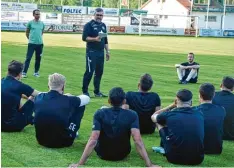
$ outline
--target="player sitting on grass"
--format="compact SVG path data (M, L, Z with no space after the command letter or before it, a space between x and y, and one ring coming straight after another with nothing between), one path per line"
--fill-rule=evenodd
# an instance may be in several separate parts
M221 86L221 91L215 93L214 99L213 99L212 103L218 105L222 106L225 108L226 112L226 116L224 120L224 130L223 139L226 140L234 140L234 94L232 93L234 89L234 78L232 77L228 77L228 76L223 78Z
M38 95L35 99L35 122L36 136L38 143L44 146L52 148L58 148L67 147L72 145L77 135L77 131L78 131L80 127L80 123L83 116L85 110L85 106L89 103L90 99L87 95L73 96L70 94L64 95L65 82L65 78L62 74L55 73L49 76L49 80L48 84L50 91L47 93L42 93Z
M223 130L223 126L224 120L226 113L224 108L220 106L212 104L212 100L215 94L215 88L212 84L206 83L201 85L199 90L200 96L200 101L201 105L199 106L198 107L203 114L204 116L205 123L204 127L205 131L204 144L204 149L206 154L221 154L222 152L222 146L223 140L222 142Z
M2 98L1 105L1 131L6 132L17 132L21 131L28 125L33 123L33 117L32 117L34 105L33 99L39 92L35 90L29 86L20 82L21 76L22 76L23 64L20 62L14 60L9 63L8 68L8 72L7 77L2 79L1 82L1 100ZM28 99L28 101L21 107L20 103L22 97Z
M161 137L161 147L153 147L153 151L164 153L168 161L175 164L194 165L200 164L204 158L204 149L203 145L204 135L204 119L202 113L196 108L192 108L192 93L188 90L184 89L179 91L178 91L175 102L171 105L167 107L156 112L152 117L152 121L156 122L159 133Z
M196 83L197 83L199 70L200 66L198 63L194 62L194 55L193 53L189 53L187 59L188 57L188 62L187 62L180 64L176 64L175 67L177 68L177 72L179 80L179 84Z
M122 109L121 107L125 102L125 94L122 88L116 87L111 90L109 94L109 103L113 106L110 108L103 108L97 111L94 116L93 123L93 129L92 133L79 162L76 164L71 165L71 167L76 167L85 164L89 156L92 152L94 148L98 156L102 159L106 160L115 161L122 160L128 156L131 151L130 135L132 135L138 152L145 162L146 166L150 167L153 166L148 156L140 135L139 126L138 115L134 111Z
M140 130L141 134L150 134L154 133L156 124L152 122L151 117L154 112L160 110L161 102L160 98L158 94L153 92L150 92L150 88L151 89L153 84L153 80L151 76L149 74L145 74L141 76L140 81L138 85L138 92L127 92L126 97L126 105L124 105L124 108L127 109L129 108L134 111L137 112L139 118Z

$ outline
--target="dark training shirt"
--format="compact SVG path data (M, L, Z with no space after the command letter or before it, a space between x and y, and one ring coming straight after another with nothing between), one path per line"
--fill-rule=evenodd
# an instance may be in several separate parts
M36 136L38 141L42 144L51 144L56 142L60 139L67 138L72 138L74 137L70 137L68 129L69 127L70 122L70 118L75 110L75 109L79 108L81 101L79 97L73 96L69 96L63 95L56 91L51 90L47 93L42 93L38 95L35 99L35 122Z
M184 66L188 66L199 65L199 63L195 62L194 62L190 64L189 62L185 62L180 65ZM186 78L189 74L191 70L192 69L185 69L185 76ZM199 69L197 69L197 75L195 79L197 80L199 71Z
M219 91L221 92L216 92L215 97L214 96L212 103L224 107L226 111L226 116L224 120L224 124L223 128L224 130L223 139L226 140L234 140L234 94L228 91Z
M129 110L125 110L121 108L116 108L112 107L112 108L101 109L96 112L94 116L93 123L93 130L97 130L100 131L100 136L98 140L98 143L96 147L96 151L98 155L105 159L112 160L119 160L114 158L123 158L128 154L130 153L131 149L130 139L131 131L132 128L136 128L139 129L139 124L138 117L136 113L136 112Z
M20 103L22 95L23 94L27 96L28 98L33 93L34 89L27 85L17 80L11 76L7 76L7 77L2 79L1 82L1 118L2 126L6 126L11 124L11 123L14 119L15 118L17 113L19 113Z
M209 103L204 103L197 107L200 109L204 116L205 135L204 140L204 149L206 154L218 154L222 153L222 148L223 140L222 142L223 130L223 126L224 120L226 113L224 108L220 106Z
M154 132L156 127L155 123L152 122L151 117L154 113L157 106L161 106L161 102L160 98L157 93L149 92L150 93L134 92L127 92L126 97L126 102L129 106L130 109L136 112L137 112L139 118L140 130L142 134L150 134Z
M91 37L97 37L99 34L99 32L107 33L107 28L105 24L101 22L101 23L94 21L96 20L91 20L91 21L85 24L83 31L82 40L85 41L88 36ZM101 42L87 42L86 47L89 50L99 51L103 51L106 43L107 44L108 44L108 40L107 37L101 39Z
M197 108L183 107L181 108L176 108L171 111L162 113L157 116L157 122L161 125L167 125L167 127L170 133L166 139L167 144L163 144L165 149L166 155L166 156L172 160L177 158L179 160L184 160L188 162L189 163L191 163L196 160L203 160L204 156L204 148L203 144L204 136L204 121L203 114Z

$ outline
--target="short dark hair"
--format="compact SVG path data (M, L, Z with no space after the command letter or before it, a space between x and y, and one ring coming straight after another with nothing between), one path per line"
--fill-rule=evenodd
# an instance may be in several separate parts
M195 56L193 52L192 52L191 52L187 55L193 55L193 59Z
M153 83L153 79L152 79L151 75L146 73L147 74L142 75L140 79L140 86L142 91L149 91L152 87Z
M203 100L212 100L215 94L215 89L214 85L213 85L209 83L205 83L201 85L199 89L200 96L201 96Z
M33 16L37 10L38 11L40 12L40 10L39 9L35 9L34 11L33 9Z
M186 89L182 89L178 91L176 95L179 100L183 102L186 102L192 100L193 95L191 91Z
M14 77L16 77L22 72L23 68L23 64L22 63L18 61L12 60L8 65L8 75L10 75Z
M226 88L232 90L234 89L234 78L229 76L225 76L222 81L222 85Z
M96 8L95 10L95 14L97 12L103 12L103 9L101 8Z
M109 93L109 97L111 105L115 107L117 107L121 106L123 102L126 97L126 95L124 91L121 87L115 87L111 89Z

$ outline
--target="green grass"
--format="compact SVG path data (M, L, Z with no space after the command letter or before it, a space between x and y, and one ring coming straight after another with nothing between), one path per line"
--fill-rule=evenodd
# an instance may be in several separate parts
M211 82L219 91L219 85L223 76L228 75L234 75L234 39L198 38L162 37L114 36L110 36L109 42L111 47L111 60L105 64L105 70L101 86L102 92L107 93L113 86L119 86L123 87L125 91L137 90L137 85L140 75L146 72L151 74L155 82L152 90L158 93L162 100L162 105L166 106L173 101L177 90L183 88L187 88L194 92L194 105L198 105L198 90L199 84L206 82ZM72 147L61 149L49 149L41 146L36 142L34 127L30 126L26 127L22 133L2 133L2 155L1 159L3 167L64 167L79 160L89 137L91 131L93 114L97 109L103 105L107 105L107 99L91 99L91 103L88 106L81 124L80 132L80 137L75 141ZM41 68L41 78L33 78L34 58L32 60L27 79L23 79L24 82L41 91L47 91L47 79L49 74L56 72L60 73L66 76L67 80L66 91L73 94L80 94L82 79L85 68L85 45L81 40L81 35L63 34L45 34L45 45ZM25 57L27 40L23 33L16 33L2 32L2 64L1 73L2 77L6 75L8 62L13 59L17 60L24 61ZM193 51L196 55L195 60L201 64L198 84L180 85L177 84L177 77L174 64L186 61L186 54ZM144 162L139 157L132 142L132 151L129 157L123 161L117 162L111 162L100 160L94 151L85 166L128 167L144 166ZM200 166L206 167L213 166L219 167L224 166L234 166L234 143L225 141L222 155L218 156L205 156L205 160ZM154 163L164 167L168 167L177 166L167 162L165 157L152 152L151 147L159 145L160 138L158 133L142 137L150 158ZM90 94L93 90L92 82L90 85Z

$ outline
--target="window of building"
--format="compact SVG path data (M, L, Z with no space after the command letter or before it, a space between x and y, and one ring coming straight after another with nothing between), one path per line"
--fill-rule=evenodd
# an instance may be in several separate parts
M159 3L160 3L160 0L156 1Z
M226 5L230 6L234 6L234 0L226 0Z
M208 16L208 22L217 22L217 16ZM207 21L207 16L205 16L205 21Z
M166 0L162 0L162 3L165 3Z
M207 5L209 0L195 0L194 3L197 4L203 5Z
M229 6L234 6L234 0L226 0L226 5ZM218 0L219 3L223 5L224 5L225 1L223 0Z
M164 19L167 19L168 17L168 15L164 15Z

